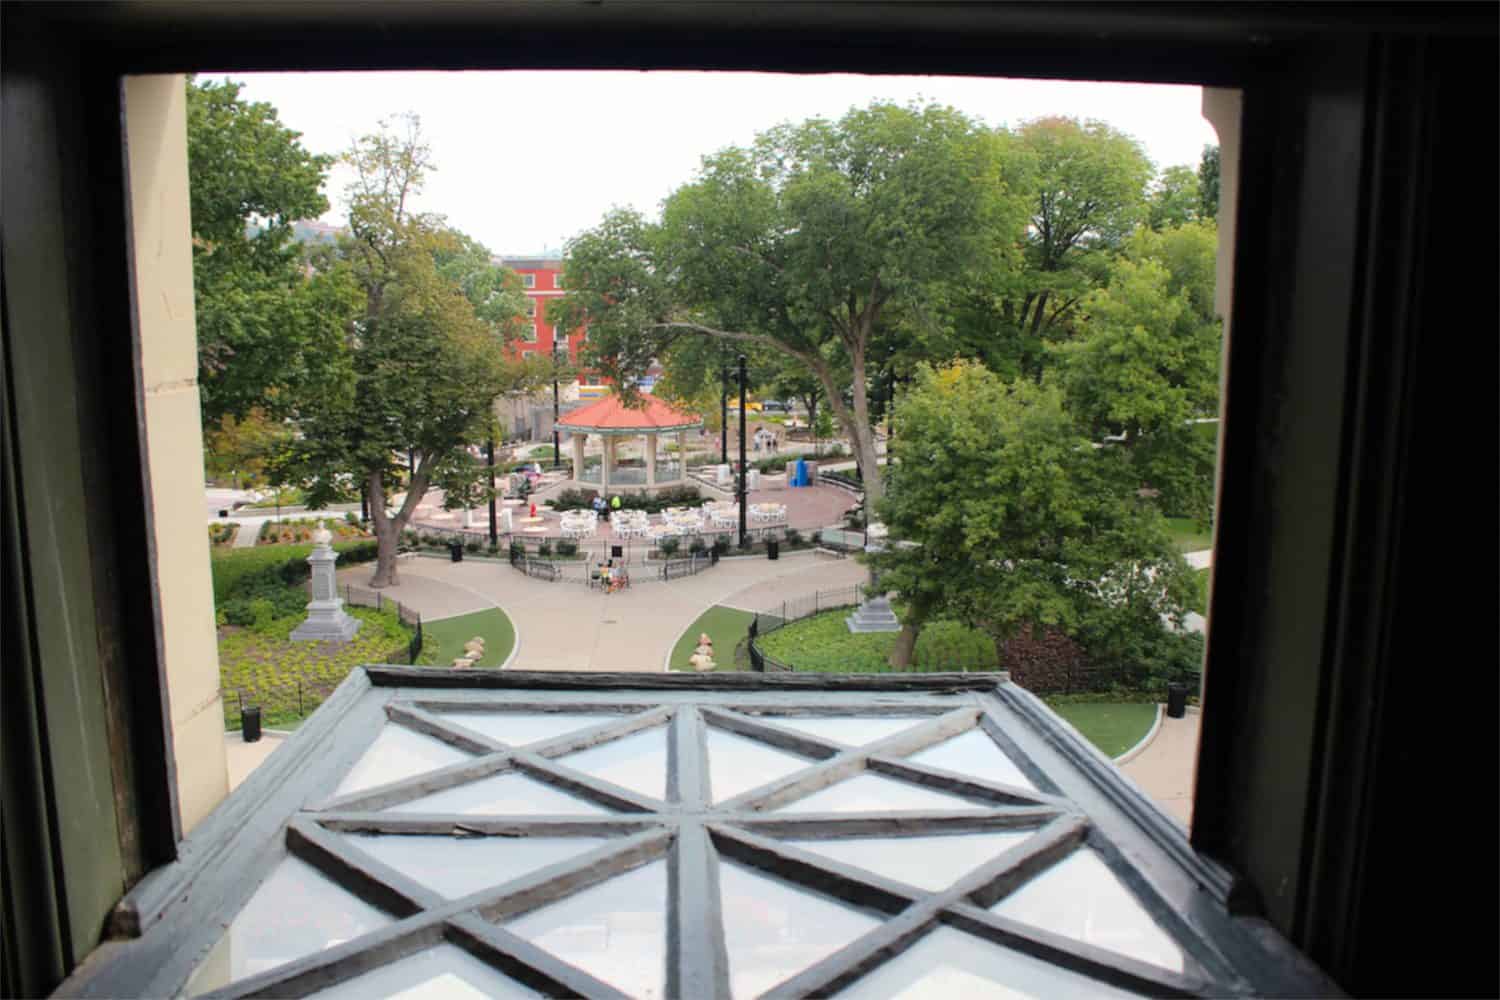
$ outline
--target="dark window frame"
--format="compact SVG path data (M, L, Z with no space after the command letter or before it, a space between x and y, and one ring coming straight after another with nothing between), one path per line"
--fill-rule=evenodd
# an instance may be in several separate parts
M666 68L955 73L1193 83L1243 88L1245 113L1218 544L1194 845L1242 874L1236 904L1265 914L1353 990L1452 983L1461 962L1409 971L1396 956L1424 941L1453 954L1452 932L1402 920L1390 901L1406 892L1434 902L1443 880L1427 873L1377 879L1373 864L1397 860L1406 840L1423 832L1421 811L1399 806L1412 780L1464 796L1469 786L1423 765L1400 741L1445 738L1459 724L1396 721L1399 666L1434 654L1423 631L1439 600L1419 584L1446 568L1428 549L1448 500L1422 445L1441 447L1447 418L1464 414L1424 339L1422 310L1494 281L1494 247L1462 246L1467 218L1494 218L1493 136L1471 135L1470 122L1494 120L1494 15L1490 5L1302 5L1281 8L1189 5L1029 4L983 7L737 5L383 5L378 18L362 5L206 6L5 5L6 378L32 378L42 342L66 345L55 369L80 405L73 451L93 476L88 521L112 527L114 542L55 580L41 578L24 496L6 549L26 588L55 584L61 594L95 593L99 663L62 663L30 629L7 629L40 679L80 670L118 691L104 716L60 719L32 744L44 760L100 726L114 734L119 845L110 845L125 884L175 854L178 834L149 536L129 276L117 81L123 73L372 68ZM59 839L69 802L41 775L6 771L7 788L35 782L44 809L6 822L7 843L51 843L56 879L25 912L68 911L68 881L90 863ZM52 415L6 393L7 479L51 482L29 455L41 445L27 426ZM53 250L67 285L21 283L16 254ZM1468 190L1469 213L1433 212L1438 192ZM62 967L72 968L89 947L58 929ZM16 921L4 925L9 980ZM1491 705L1491 677L1470 701ZM1300 515L1315 522L1304 536L1291 523ZM1319 564L1305 569L1309 537Z

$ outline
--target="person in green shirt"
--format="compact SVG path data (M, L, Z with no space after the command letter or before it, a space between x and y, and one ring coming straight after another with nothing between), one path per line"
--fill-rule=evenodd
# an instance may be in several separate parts
M611 506L614 511L621 509L621 497L617 494L612 497Z

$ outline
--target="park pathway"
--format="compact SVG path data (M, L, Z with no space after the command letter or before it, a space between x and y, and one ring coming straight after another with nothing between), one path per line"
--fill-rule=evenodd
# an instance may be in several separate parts
M523 576L504 561L469 558L460 563L425 557L402 559L399 571L400 584L381 591L432 620L499 605L516 625L517 650L509 669L660 672L679 635L707 609L719 603L763 611L788 598L865 581L867 572L858 562L803 551L773 561L761 557L727 558L699 575L667 583L647 578L648 567L641 567L631 588L608 595L571 582L546 582ZM340 572L339 581L365 586L372 567L356 566Z

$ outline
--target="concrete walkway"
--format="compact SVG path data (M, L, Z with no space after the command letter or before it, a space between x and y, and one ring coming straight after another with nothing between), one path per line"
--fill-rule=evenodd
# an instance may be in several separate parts
M1136 757L1121 767L1122 771L1138 785L1165 811L1187 827L1191 824L1194 781L1201 721L1201 715L1197 707L1189 707L1183 719L1173 719L1163 714L1160 728L1150 744Z
M788 598L865 581L868 572L856 561L801 552L773 561L762 557L728 558L697 576L667 583L644 578L626 590L607 595L577 583L539 581L518 573L505 562L469 558L460 563L422 557L403 560L398 571L400 583L381 592L415 609L426 619L438 619L494 606L503 608L517 628L517 651L509 669L661 672L677 638L702 613L718 603L765 610ZM372 567L359 566L340 572L340 581L365 586Z

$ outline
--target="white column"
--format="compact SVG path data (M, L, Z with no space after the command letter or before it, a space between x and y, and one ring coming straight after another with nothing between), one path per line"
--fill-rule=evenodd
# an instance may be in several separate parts
M601 494L607 494L610 483L610 475L613 462L613 446L615 438L607 434L602 436L603 455L601 465Z
M581 482L585 466L585 454L586 434L574 433L572 437L573 480Z
M657 434L653 432L644 435L646 443L646 480L648 488L656 484L656 466Z
M677 435L678 443L678 451L679 467L677 479L685 482L687 479L686 464L687 446L686 444L687 436L686 430L679 430Z

